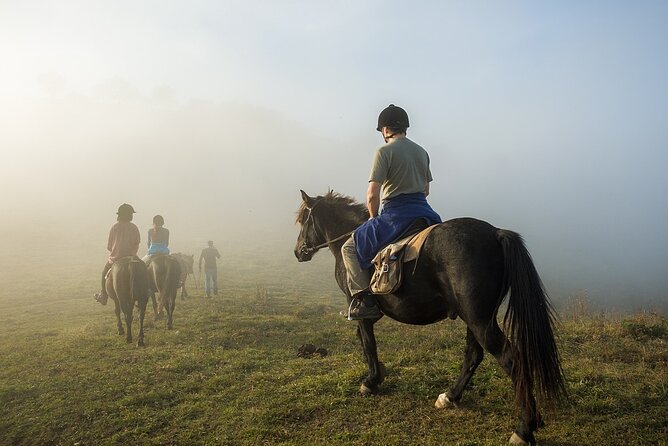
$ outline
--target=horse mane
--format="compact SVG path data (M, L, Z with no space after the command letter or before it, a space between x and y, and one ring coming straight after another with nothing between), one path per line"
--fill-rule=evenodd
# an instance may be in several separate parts
M343 213L353 213L356 218L363 220L367 219L369 214L366 206L358 202L352 197L330 190L323 196L314 197L316 203L314 206L322 203L327 204L328 213L330 212L335 215L339 215ZM296 213L296 219L295 223L298 224L302 222L308 209L306 202L302 201Z

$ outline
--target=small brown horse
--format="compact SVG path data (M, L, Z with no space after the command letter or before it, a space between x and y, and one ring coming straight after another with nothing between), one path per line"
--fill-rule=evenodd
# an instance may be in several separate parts
M194 259L194 255L189 255L181 253L175 253L171 255L178 260L181 267L180 285L181 289L181 296L182 300L189 297L186 288L186 281L189 274L193 274Z
M144 346L144 328L143 324L148 298L148 277L146 265L139 259L135 257L125 257L114 262L106 279L106 289L108 296L115 302L115 312L117 319L118 334L123 336L124 330L120 316L121 310L124 314L127 328L126 340L128 343L132 342L132 335L131 326L133 318L133 310L136 303L139 310L139 332L137 340L137 346Z
M180 285L181 277L181 268L177 259L170 255L166 255L158 254L153 257L148 265L148 273L151 289L151 297L156 319L157 321L162 314L162 309L165 308L167 313L167 329L173 329L173 314L175 306L177 291ZM159 299L156 303L155 294L156 290L159 294Z

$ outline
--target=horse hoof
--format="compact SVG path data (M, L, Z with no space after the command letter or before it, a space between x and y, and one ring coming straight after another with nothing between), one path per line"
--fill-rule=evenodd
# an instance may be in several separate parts
M435 403L435 408L438 409L442 409L447 407L451 407L456 408L460 405L456 402L449 399L446 393L441 393L443 394L440 394Z
M125 342L129 344L132 343L132 338L128 338L125 340L127 341Z
M364 384L361 384L359 391L360 395L363 396L369 396L374 394L374 391L369 387Z
M138 339L136 346L139 347L144 347L145 345L144 341L141 338L139 341Z
M525 441L518 435L514 432L510 438L509 443L509 444L518 445L524 445L528 446L530 444Z

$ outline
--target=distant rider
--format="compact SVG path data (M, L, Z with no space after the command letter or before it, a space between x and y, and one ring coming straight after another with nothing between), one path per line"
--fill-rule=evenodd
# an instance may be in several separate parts
M220 259L220 255L218 251L213 245L213 241L208 241L208 247L202 250L199 260L199 270L201 273L202 265L202 260L204 260L205 268L205 292L207 297L211 297L211 291L213 290L213 295L218 295L218 287L217 266L216 259Z
M153 256L158 253L167 255L171 252L168 247L169 243L169 230L164 227L164 218L160 215L153 216L153 227L148 230L148 239L147 243L148 247L148 253L141 259L147 264Z
M112 265L115 261L124 257L137 255L140 242L140 234L136 225L132 222L135 211L131 205L127 204L123 204L118 208L117 215L117 221L110 230L109 235L107 249L110 253L102 273L101 286L101 292L94 295L95 300L103 305L106 305L108 297L106 290L106 276Z
M348 315L350 320L367 319L376 319L383 316L369 290L370 278L368 270L371 266L373 258L379 250L401 237L417 219L422 219L429 225L441 223L441 218L427 203L426 197L429 193L429 184L432 180L428 153L423 148L406 137L409 122L407 113L401 108L391 104L380 113L378 120L377 131L381 132L386 144L377 149L373 159L367 193L367 207L371 218L357 228L351 237L342 247L343 260L347 271L348 287L353 298Z

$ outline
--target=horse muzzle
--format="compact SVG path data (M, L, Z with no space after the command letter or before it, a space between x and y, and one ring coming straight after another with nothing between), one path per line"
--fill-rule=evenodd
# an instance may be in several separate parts
M294 251L296 257L299 262L305 262L311 260L313 256L314 252L315 251L311 249L306 246L306 244L302 244L299 248Z

